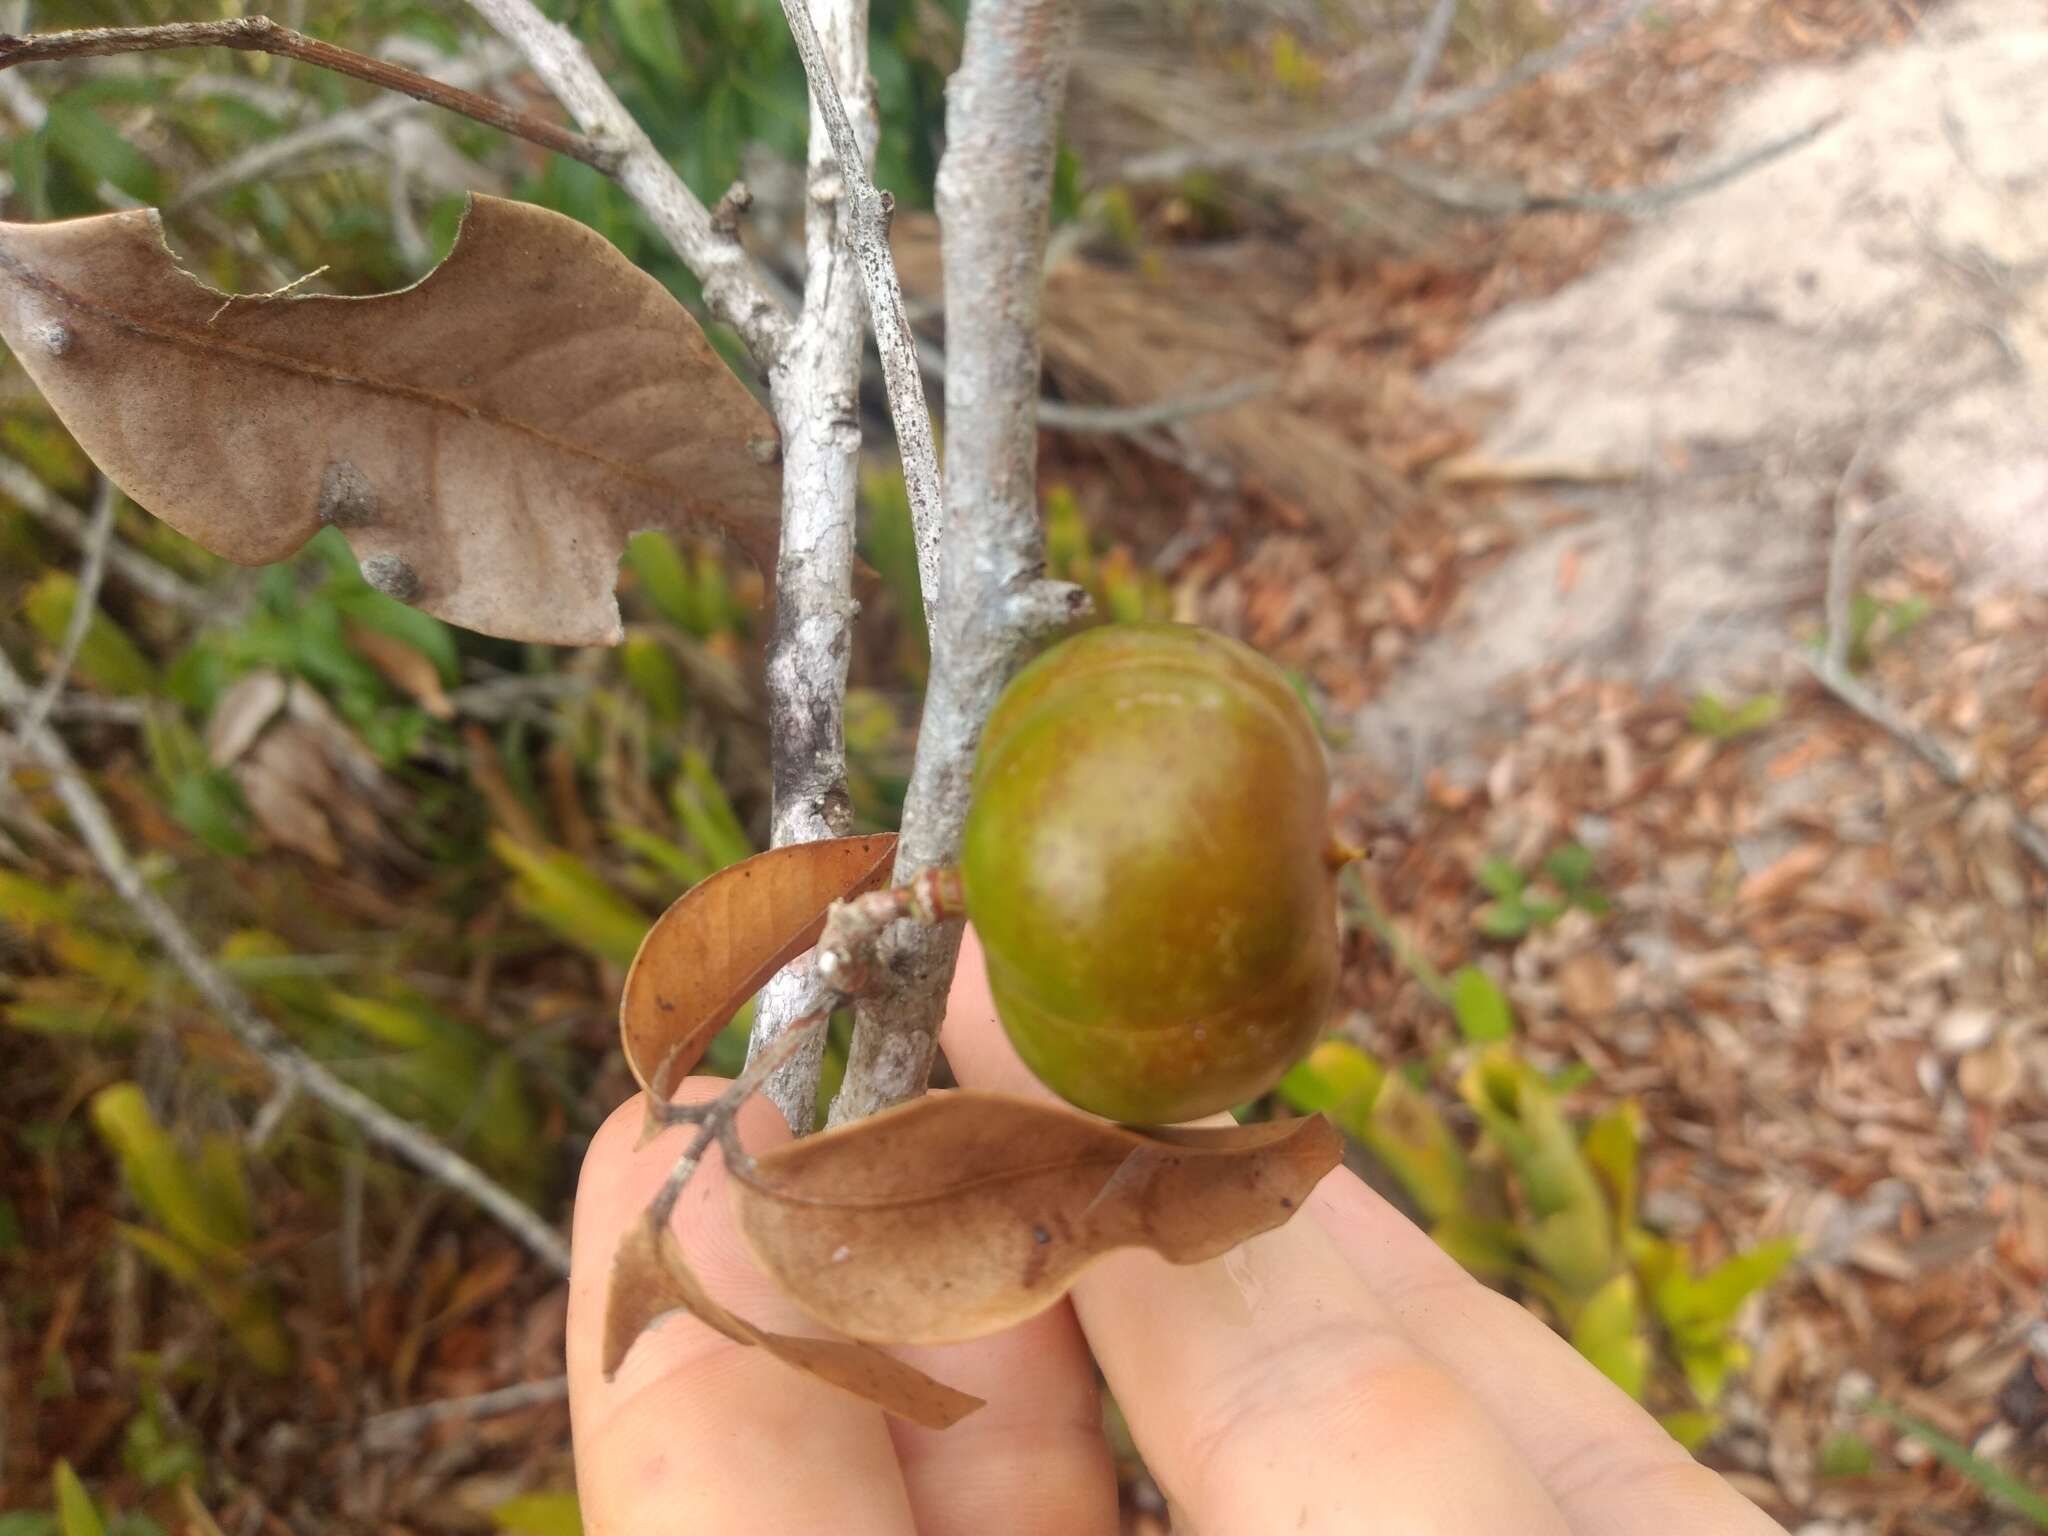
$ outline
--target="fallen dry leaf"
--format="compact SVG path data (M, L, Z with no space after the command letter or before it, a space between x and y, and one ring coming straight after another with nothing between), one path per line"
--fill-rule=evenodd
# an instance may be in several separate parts
M621 1002L621 1033L626 1059L638 1083L647 1088L660 1069L671 1086L683 1078L739 1007L781 967L816 943L831 903L881 887L889 876L896 840L894 833L795 844L762 853L706 877L672 904L649 930L627 974Z
M1618 1005L1620 997L1619 980L1614 962L1603 949L1588 949L1571 956L1559 966L1556 979L1561 999L1572 1016L1584 1021L1598 1021L1611 1015Z
M1988 1044L1963 1056L1957 1067L1957 1083L1966 1098L1975 1103L2002 1107L2018 1094L2025 1081L2025 1066L2010 1036L2001 1032Z
M1809 842L1796 847L1746 877L1736 891L1736 904L1744 908L1769 905L1790 895L1825 867L1832 852L1825 844Z
M266 733L237 766L237 780L253 818L273 842L330 869L341 869L347 861L327 810L344 799L341 786L312 733L293 721Z
M876 1343L943 1343L978 1337L1032 1316L1059 1299L1088 1264L1115 1249L1146 1246L1175 1264L1204 1261L1286 1221L1342 1155L1342 1137L1321 1117L1229 1127L1136 1131L1055 1104L963 1090L927 1096L887 1112L771 1150L732 1176L728 1186L742 1230L764 1270L807 1312L840 1332Z
M946 1429L983 1405L983 1400L952 1389L872 1346L844 1340L808 1338L767 1332L738 1316L712 1298L687 1263L672 1233L642 1220L620 1240L608 1293L603 1368L607 1379L616 1373L635 1340L661 1317L678 1310L686 1311L735 1343L762 1348L800 1370L880 1406L888 1412L928 1428Z
M206 742L210 760L215 767L230 767L252 747L270 721L285 707L289 690L288 682L278 673L266 670L247 673L222 692L206 725Z
M446 722L456 713L433 661L423 652L395 636L351 620L344 622L344 631L351 647L397 688L409 695L432 717Z
M0 333L87 454L137 502L213 551L245 565L286 558L326 523L342 529L374 585L443 619L504 638L570 644L617 641L621 632L613 587L625 541L634 530L713 522L772 573L778 500L772 421L666 289L584 224L539 207L476 195L448 259L412 288L375 297L223 296L176 267L151 209L37 225L0 224Z

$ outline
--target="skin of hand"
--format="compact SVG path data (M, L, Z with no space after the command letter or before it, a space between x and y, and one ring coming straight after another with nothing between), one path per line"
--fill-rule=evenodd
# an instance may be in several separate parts
M1089 1355L1098 1363L1183 1531L1218 1536L1295 1532L1380 1536L1783 1536L1783 1530L1696 1461L1537 1317L1470 1278L1426 1236L1342 1167L1328 1175L1295 1219L1214 1262L1177 1268L1142 1250L1112 1254L1086 1271L1066 1302L1017 1327L973 1343L897 1351L941 1380L987 1399L987 1406L943 1433L915 1428L678 1314L639 1339L612 1382L600 1370L606 1287L615 1246L670 1169L686 1127L635 1150L644 1115L637 1097L612 1115L591 1144L576 1204L567 1355L580 1501L590 1536L661 1536L677 1531L914 1536L1112 1536L1118 1529L1116 1486ZM681 1244L712 1293L761 1327L817 1332L754 1266L731 1219L715 1151L687 1189L673 1220ZM1000 1031L971 932L964 946L941 1040L958 1079L970 1087L1044 1096ZM764 1147L788 1135L777 1112L757 1098L740 1118L745 1144ZM720 1080L691 1079L684 1096L715 1097Z

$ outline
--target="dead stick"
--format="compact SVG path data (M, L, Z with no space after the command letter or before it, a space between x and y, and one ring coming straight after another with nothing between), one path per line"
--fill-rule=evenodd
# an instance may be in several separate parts
M977 0L970 6L961 67L948 86L948 140L935 191L945 233L946 336L949 350L946 478L950 497L943 572L932 636L932 663L895 863L896 884L958 861L975 750L995 699L1034 641L1085 610L1085 593L1047 578L1036 469L1044 267L1058 122L1078 29L1075 0ZM928 1084L961 930L958 922L933 927L899 923L884 936L884 990L861 1000L844 1083L830 1115L839 1124L918 1096Z
M1867 529L1850 504L1854 492L1866 475L1873 449L1880 439L1880 422L1867 426L1836 491L1826 591L1825 632L1818 655L1798 651L1797 658L1832 696L1921 758L1949 788L1984 795L2000 808L2014 842L2042 869L2048 872L2048 833L2032 820L2024 808L2000 792L1972 785L1961 763L1935 737L1913 725L1883 697L1852 674L1849 663L1853 625L1851 611L1859 542ZM1949 393L1943 388L1932 399Z
M119 495L111 481L102 478L97 492L92 520L87 529L83 554L69 618L56 655L39 688L22 711L17 729L24 739L39 731L66 685L91 626L105 572Z
M927 624L932 627L940 586L940 554L944 509L937 453L914 340L888 238L893 201L874 184L806 0L782 0L782 6L805 70L812 98L829 136L843 189L844 204L842 234L860 269L867 298L870 321L880 356L913 519L914 537Z
M0 70L24 63L207 46L267 53L309 63L443 108L612 174L619 168L617 149L532 113L433 79L408 68L313 38L261 16L137 27L93 28L18 36L0 36Z
M567 1395L567 1377L559 1376L516 1384L468 1396L431 1401L373 1415L364 1422L362 1438L366 1447L373 1451L390 1451L405 1447L427 1429L444 1422L485 1418L564 1400Z
M56 792L103 874L219 1020L280 1083L289 1081L438 1182L480 1205L559 1275L569 1273L569 1245L538 1214L469 1161L348 1084L289 1042L205 953L168 904L146 884L106 808L55 733L45 725L26 735L21 744L51 772ZM0 703L19 718L31 693L6 656L0 653Z

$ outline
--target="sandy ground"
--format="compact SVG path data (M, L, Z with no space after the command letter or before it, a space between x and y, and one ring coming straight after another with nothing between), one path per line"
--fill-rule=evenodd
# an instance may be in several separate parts
M1779 71L1731 107L1701 168L1825 118L1837 119L1815 144L1648 219L1591 274L1549 298L1503 310L1432 376L1438 394L1491 409L1478 457L1531 487L1515 508L1532 532L1514 556L1467 592L1461 610L1361 717L1361 740L1434 757L1501 719L1503 685L1538 662L1574 661L1653 684L1734 686L1781 660L1787 640L1818 625L1828 537L1837 509L1870 519L1875 540L1934 540L1975 585L2048 587L2048 132L2048 11L2026 0L1964 0L1929 17L1913 43L1834 67Z

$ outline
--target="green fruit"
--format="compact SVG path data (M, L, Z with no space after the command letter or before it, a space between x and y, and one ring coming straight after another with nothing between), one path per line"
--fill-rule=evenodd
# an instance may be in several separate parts
M1326 822L1327 768L1307 711L1276 669L1250 648L1203 630L1165 623L1094 627L1051 648L1017 676L992 711L976 762L961 871L968 912L982 939L993 998L1007 1033L1031 1071L1069 1102L1115 1120L1150 1125L1188 1120L1257 1097L1312 1045L1331 1005L1339 960Z

